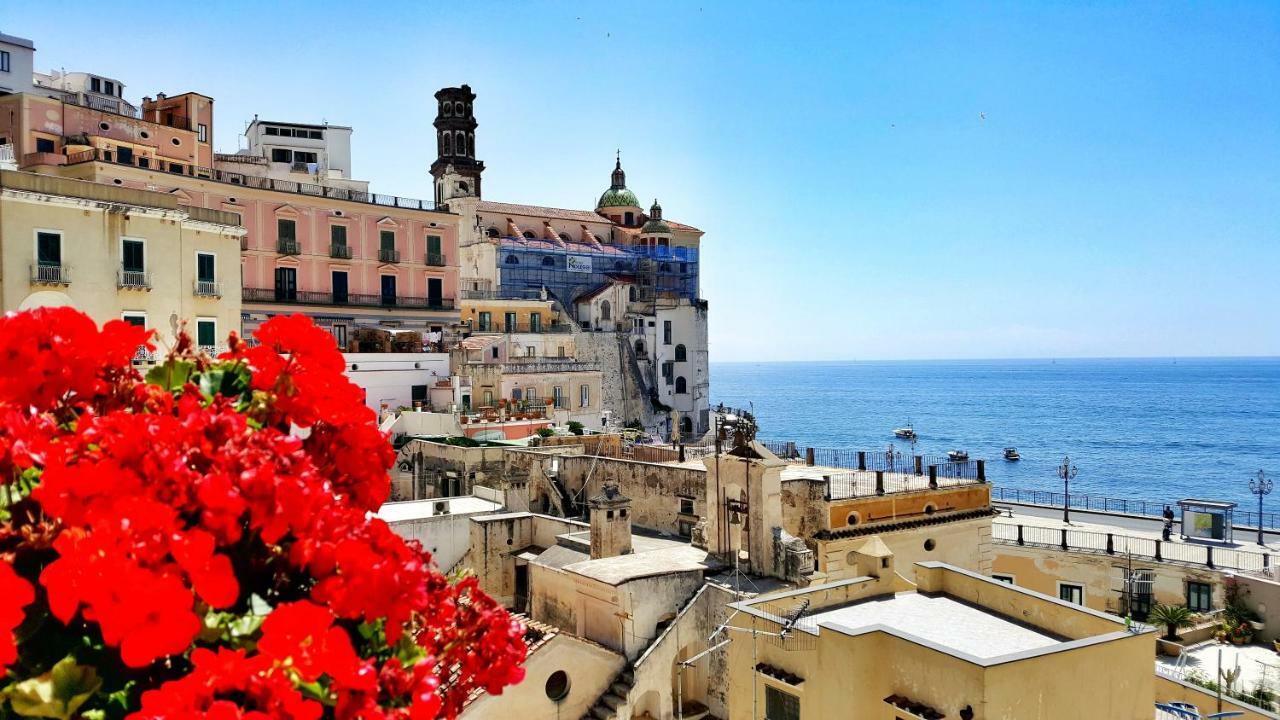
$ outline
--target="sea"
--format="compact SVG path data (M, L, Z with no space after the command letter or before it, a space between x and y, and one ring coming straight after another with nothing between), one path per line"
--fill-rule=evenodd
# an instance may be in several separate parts
M711 402L755 411L761 439L797 442L797 446L868 450L911 451L910 443L894 437L893 430L910 423L919 435L914 452L928 456L962 448L974 459L985 458L988 478L999 487L1063 491L1057 470L1066 455L1078 470L1070 491L1098 496L1172 503L1185 497L1239 502L1241 510L1257 510L1257 497L1249 492L1249 481L1262 469L1278 490L1264 499L1266 512L1280 511L1280 358L988 360L984 361L720 362L711 364ZM1015 463L1002 460L1002 449L1015 446L1023 459Z

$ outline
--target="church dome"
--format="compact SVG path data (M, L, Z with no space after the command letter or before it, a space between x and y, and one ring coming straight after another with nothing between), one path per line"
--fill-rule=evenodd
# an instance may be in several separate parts
M671 234L671 227L665 223L662 218L662 208L656 199L651 207L648 220L641 229L641 234Z
M597 204L597 209L616 207L630 207L639 208L639 201L633 192L626 188L625 173L620 166L620 153L611 177L612 182L610 188L602 194Z
M634 193L625 187L618 188L612 187L602 194L597 205L598 208L615 207L639 207L638 200Z

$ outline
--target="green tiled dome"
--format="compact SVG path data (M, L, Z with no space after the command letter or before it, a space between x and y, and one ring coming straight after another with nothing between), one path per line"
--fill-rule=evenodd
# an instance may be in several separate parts
M659 218L652 218L640 229L642 234L672 233L671 228Z
M598 202L597 208L614 207L639 207L638 200L634 193L625 187L617 188L612 187L603 193Z

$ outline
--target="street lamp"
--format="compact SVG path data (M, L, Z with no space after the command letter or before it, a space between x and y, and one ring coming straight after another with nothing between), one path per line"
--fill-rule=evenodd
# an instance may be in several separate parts
M1257 541L1259 545L1265 545L1263 534L1263 498L1272 492L1273 486L1272 481L1267 479L1263 471L1259 470L1254 478L1250 479L1248 484L1250 492L1258 496L1258 513L1257 526L1258 532Z
M1072 465L1068 456L1064 456L1062 465L1058 469L1058 476L1064 481L1064 501L1063 518L1064 524L1069 524L1069 482L1077 476L1078 468Z

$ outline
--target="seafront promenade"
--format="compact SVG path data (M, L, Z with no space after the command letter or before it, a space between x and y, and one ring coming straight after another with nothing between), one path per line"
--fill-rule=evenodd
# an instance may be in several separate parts
M1181 538L1179 522L1175 522L1170 540L1162 540L1161 521L1142 516L1111 513L1083 512L1072 509L1070 523L1063 522L1061 508L1011 503L994 503L1003 512L993 520L992 540L1000 543L1055 548L1068 551L1109 554L1228 570L1259 571L1280 562L1280 535L1270 531L1264 534L1265 546L1256 544L1256 529L1236 527L1234 541L1230 543Z

